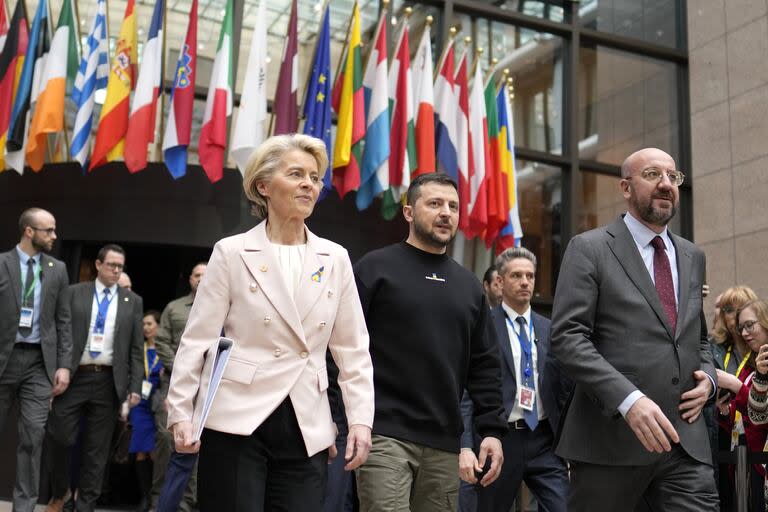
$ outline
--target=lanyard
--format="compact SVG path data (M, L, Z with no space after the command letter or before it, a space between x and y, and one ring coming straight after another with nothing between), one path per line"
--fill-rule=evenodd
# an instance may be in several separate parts
M23 290L22 301L23 304L26 304L30 297L34 292L35 288L39 281L39 277L41 272L41 264L36 264L35 266L36 270L35 271L34 278L29 288ZM22 289L25 283L24 284L25 279L23 277L22 282Z
M527 346L523 341L514 328L514 324L505 311L505 318L509 326L515 334L521 347L522 352L525 357L524 376L527 379L532 377L532 367L533 363L532 358L532 346L534 338L534 330L533 321L529 322L529 333Z
M94 292L94 296L96 300L98 308L96 320L94 326L94 332L96 333L103 334L104 333L106 318L109 306L117 293L112 293L107 301L106 297L99 301L98 295L95 289Z
M738 378L748 359L750 355L749 351L743 359L739 365L735 375ZM724 369L727 373L728 363L729 363L733 347L734 346L730 346L726 354L724 361Z
M144 360L145 378L148 379L157 366L159 361L159 358L156 352L151 368L150 367L148 361L148 346L146 342L144 344Z

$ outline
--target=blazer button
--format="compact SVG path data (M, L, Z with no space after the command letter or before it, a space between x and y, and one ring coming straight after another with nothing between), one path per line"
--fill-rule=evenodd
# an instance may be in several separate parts
M274 357L280 357L282 353L281 349L280 348L276 348L273 353L274 355Z
M321 321L319 324L320 329L321 328L325 327L326 323L325 321Z
M269 316L265 316L264 319L264 324L267 325L271 322L271 318Z
M677 377L673 377L671 381L672 384L674 385L678 385L679 383L679 378Z
M300 353L301 358L307 358L309 354L307 351L304 351Z
M327 296L328 294L328 298L331 298L333 295L333 291L331 290L329 290Z
M252 293L254 293L256 292L258 288L256 283L250 283L249 288Z

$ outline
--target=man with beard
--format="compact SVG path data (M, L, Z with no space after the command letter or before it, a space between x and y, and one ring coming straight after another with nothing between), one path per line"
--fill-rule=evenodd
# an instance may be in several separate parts
M682 511L716 511L718 506L706 425L700 412L715 390L715 373L705 331L701 325L705 256L694 244L669 232L667 227L679 204L679 188L684 178L671 157L659 149L647 148L630 155L622 165L621 191L629 209L626 214L609 225L576 236L570 242L561 267L553 309L551 350L575 385L565 416L556 453L570 462L571 480L569 510L577 512L646 509Z
M24 211L19 219L20 241L15 248L0 255L0 381L0 430L14 402L18 400L19 406L16 480L13 495L13 509L20 512L33 510L38 497L41 452L50 400L65 391L69 385L72 344L70 330L70 316L65 304L65 292L69 284L67 271L64 263L45 254L51 250L56 239L56 223L52 214L39 208L31 208Z
M463 390L467 389L474 405L474 425L481 440L477 464L488 471L480 476L481 485L487 486L497 478L503 462L501 439L507 431L507 422L503 415L498 347L483 290L476 276L449 257L445 250L456 234L459 216L459 200L456 185L447 175L433 173L417 176L409 187L403 213L409 225L409 235L405 241L369 253L355 265L354 271L370 337L370 350L374 368L375 412L371 450L368 460L356 473L361 512L410 510L417 512L456 510L458 495L458 456L460 435L463 429L459 405Z

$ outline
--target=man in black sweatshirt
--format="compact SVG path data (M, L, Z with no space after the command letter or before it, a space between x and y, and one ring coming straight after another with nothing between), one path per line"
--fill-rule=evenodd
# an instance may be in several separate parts
M432 173L416 177L409 187L403 213L409 224L409 235L406 241L368 253L354 267L356 279L370 335L370 351L373 360L376 410L373 427L372 446L368 460L357 472L360 512L383 512L407 509L416 512L442 512L456 509L458 496L458 458L462 421L459 405L463 389L467 389L474 404L475 429L482 438L478 458L479 467L487 470L480 480L485 487L497 478L504 459L500 440L508 430L502 407L500 355L483 290L476 276L447 256L446 249L456 234L459 217L459 199L455 182L445 175Z

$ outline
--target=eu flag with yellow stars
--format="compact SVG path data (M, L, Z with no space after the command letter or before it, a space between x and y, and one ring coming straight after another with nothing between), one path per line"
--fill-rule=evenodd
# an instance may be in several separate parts
M307 89L303 113L305 118L304 133L322 139L325 143L329 163L331 159L331 86L330 63L330 37L329 4L326 3L323 19L312 65L312 71ZM323 199L332 189L331 178L333 173L327 168L323 180L323 188L318 199Z

